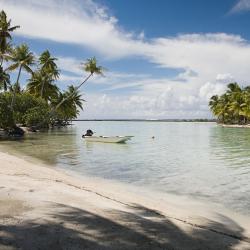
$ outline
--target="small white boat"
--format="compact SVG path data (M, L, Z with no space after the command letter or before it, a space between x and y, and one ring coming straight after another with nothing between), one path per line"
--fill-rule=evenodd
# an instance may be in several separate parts
M91 142L96 142L113 143L122 143L127 141L131 139L134 136L84 136L82 137L86 140L84 141Z

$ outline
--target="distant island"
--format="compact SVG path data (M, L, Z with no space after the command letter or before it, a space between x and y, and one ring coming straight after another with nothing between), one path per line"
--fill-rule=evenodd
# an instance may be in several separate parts
M215 122L218 120L214 119L76 119L71 121L125 121L132 122L136 121L141 122L147 121L148 122Z

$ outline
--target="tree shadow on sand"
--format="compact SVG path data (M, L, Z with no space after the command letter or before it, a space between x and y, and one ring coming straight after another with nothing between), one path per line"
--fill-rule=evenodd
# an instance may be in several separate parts
M112 210L107 211L108 219L103 216L84 210L60 204L53 204L53 214L46 215L46 219L31 220L9 225L0 225L0 249L14 249L31 250L44 249L53 250L108 249L208 249L233 249L241 240L248 241L243 236L243 229L230 219L226 217L222 217L225 223L210 222L204 229L197 226L185 225L190 229L183 231L178 225L178 223L186 224L181 221L172 222L174 221L153 210L141 206L135 205L129 207L128 211Z

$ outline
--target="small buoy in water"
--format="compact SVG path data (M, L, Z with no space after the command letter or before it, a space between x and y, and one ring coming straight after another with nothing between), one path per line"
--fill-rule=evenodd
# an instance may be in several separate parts
M155 139L154 135L153 137L152 135L152 139Z

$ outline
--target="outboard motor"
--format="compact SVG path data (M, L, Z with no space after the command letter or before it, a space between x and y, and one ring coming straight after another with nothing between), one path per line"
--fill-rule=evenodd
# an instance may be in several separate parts
M86 136L91 136L95 133L91 130L89 128L86 132L86 134L82 135L82 139L83 138Z

